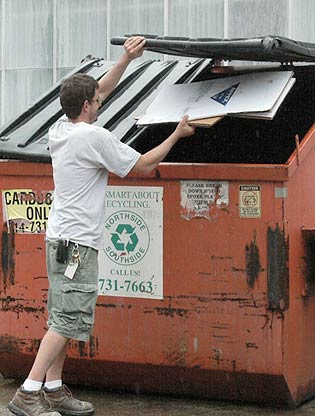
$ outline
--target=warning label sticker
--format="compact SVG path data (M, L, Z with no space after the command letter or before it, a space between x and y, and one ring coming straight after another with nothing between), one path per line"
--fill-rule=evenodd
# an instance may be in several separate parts
M261 218L261 185L239 185L239 213L241 218Z
M181 189L181 202L180 209L181 217L188 220L199 217L203 217L209 220L215 220L218 216L218 212L228 206L229 202L229 183L225 181L180 181Z

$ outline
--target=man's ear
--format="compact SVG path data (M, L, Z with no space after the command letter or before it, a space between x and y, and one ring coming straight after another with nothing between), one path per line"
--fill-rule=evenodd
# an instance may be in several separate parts
M88 101L89 100L85 100L83 104L82 105L82 110L85 112L87 112L89 108L90 104Z

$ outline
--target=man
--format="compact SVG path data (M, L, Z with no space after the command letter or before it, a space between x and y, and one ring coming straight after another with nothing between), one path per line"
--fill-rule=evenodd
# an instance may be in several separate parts
M48 323L49 328L42 341L32 368L27 378L8 406L11 412L17 415L28 416L92 415L94 411L93 405L73 398L68 388L62 384L62 373L69 339L88 341L92 329L98 288L97 252L103 248L103 232L105 217L105 193L109 171L123 177L132 172L143 174L149 174L167 154L177 141L194 133L194 128L187 124L187 116L181 121L173 133L161 144L143 155L121 142L111 133L103 128L91 125L97 118L97 112L103 100L114 89L128 65L132 60L142 55L146 40L141 37L131 37L125 43L125 53L111 70L98 82L90 76L82 74L74 75L63 82L60 95L60 102L65 115L49 130L49 145L51 154L55 187L54 199L48 223L46 253L49 282L48 307L49 316Z

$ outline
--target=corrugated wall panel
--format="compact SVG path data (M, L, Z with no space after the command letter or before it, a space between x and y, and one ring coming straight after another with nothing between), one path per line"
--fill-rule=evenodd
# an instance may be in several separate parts
M57 68L57 80L60 80L61 79L74 69L76 67L65 67L63 68Z
M56 18L57 30L57 41L56 68L71 67L76 67L85 56L90 54L96 57L106 57L106 52L107 34L106 30L107 8L107 2L103 0L57 0L57 14Z
M1 52L0 59L0 125L27 106L53 82L51 71L55 74L55 79L59 79L71 69L77 66L83 57L88 54L114 60L122 54L122 47L109 46L110 37L135 32L150 33L161 35L199 37L249 37L258 35L273 34L285 36L304 41L315 42L315 29L312 18L315 12L314 0L132 0L0 0L0 20L1 24L0 37ZM164 59L163 55L146 52L143 59ZM15 80L21 84L14 85ZM25 90L32 87L31 91Z
M4 44L3 39L3 35L5 27L4 26L4 20L3 7L4 3L0 0L0 126L2 125L4 117L3 102L4 99L3 88L4 83L2 78L3 68L3 58L4 52L3 48Z
M45 68L52 67L52 0L11 0L5 2L5 41L4 45L5 57L5 69L20 68Z
M111 1L110 12L110 18L109 20L111 37L128 33L147 33L160 35L164 33L164 0L128 0L128 3L124 0L116 0ZM115 47L111 46L110 53L110 59L115 60L119 58L123 50L121 47ZM146 59L163 59L163 56L158 54L146 53Z
M4 3L0 1L0 70L2 70L3 63L2 60L3 49L2 51L3 45L2 32L3 32L5 28L3 27L4 25L4 15L2 10L4 6Z
M173 36L196 37L216 37L220 38L224 36L224 2L221 0L171 0L169 3L169 28L168 35Z
M315 27L314 23L315 9L315 4L314 0L291 0L290 19L290 35L293 39L304 41L315 42Z
M288 12L289 0L258 0L228 0L228 37L251 37L271 34L283 36L288 36ZM298 2L303 3L303 0Z
M23 110L46 90L52 85L52 69L35 69L21 70L11 70L5 71L5 87L4 94L6 98L6 115L5 120L8 121Z
M5 31L2 42L4 61L2 64L2 71L3 81L1 90L3 111L2 123L7 121L29 105L32 101L46 90L52 83L52 0L11 0L2 2L4 17Z

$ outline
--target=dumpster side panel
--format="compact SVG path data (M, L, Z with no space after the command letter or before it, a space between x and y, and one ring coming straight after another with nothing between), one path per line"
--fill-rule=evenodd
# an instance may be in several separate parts
M66 380L92 383L109 387L156 392L186 394L204 397L289 403L291 398L283 376L283 351L282 342L284 311L268 307L268 286L267 282L268 254L267 249L268 229L283 228L283 200L274 198L275 187L282 187L282 182L229 180L229 175L236 175L237 165L229 165L224 179L228 184L228 203L222 206L216 200L208 205L208 214L202 217L192 214L190 219L181 215L181 181L163 171L163 178L131 178L123 180L111 177L111 185L140 187L162 186L164 191L163 254L163 264L164 300L99 296L97 304L95 330L88 343L71 342L69 350L69 365L66 369ZM47 275L45 265L43 234L8 233L2 216L2 251L0 327L1 344L0 355L3 360L3 373L25 377L46 328ZM21 176L1 176L1 189L28 189L49 190L53 186L51 177L26 175L21 171ZM240 208L244 187L253 185L259 188L261 204L258 212L249 207ZM198 166L181 167L181 175L194 185L198 176ZM208 182L216 181L209 164ZM86 377L86 366L93 370L90 381ZM170 166L171 171L176 171L176 166ZM252 194L246 201L252 201Z
M117 362L123 357L128 362L138 362L143 359L156 365L176 365L230 371L267 372L271 374L279 374L282 368L281 357L282 314L268 310L267 293L267 227L264 221L253 219L239 219L238 214L238 183L230 183L230 206L225 211L212 207L211 219L199 218L187 220L180 217L180 181L158 181L164 188L164 301L132 299L98 298L99 307L96 333L101 334L101 328L112 335L102 342L98 341L99 354ZM274 220L281 221L282 209L272 205L272 215L265 207L263 216L267 223L275 224ZM264 201L273 201L273 184L264 183L263 187ZM255 272L250 268L250 255L255 263L259 252L259 270ZM139 180L131 179L127 185L142 186ZM156 186L156 181L145 180L145 186ZM120 185L125 183L115 179L111 184Z
M314 134L302 144L300 152L303 156L302 162L297 168L293 176L289 179L286 217L288 222L288 228L290 237L289 248L290 294L290 308L284 322L284 374L295 401L299 403L315 395L315 358L314 354L315 344L315 299L314 295L315 281L315 275L308 276L307 267L307 255L308 251L303 239L302 229L315 229L314 190L314 169L315 159ZM307 147L307 153L303 155L303 149ZM313 250L310 255L315 255ZM314 258L310 258L312 263Z
M1 222L2 226L0 278L0 311L1 315L0 350L4 352L8 351L15 354L19 363L23 367L18 357L21 353L34 355L38 347L46 327L46 307L48 282L45 267L45 257L44 234L16 234L13 223L9 227L3 215L3 205L1 202ZM14 190L20 189L35 190L51 190L53 185L51 176L40 175L42 176L23 175L23 168L19 176L13 175L1 175L0 183L1 191L9 189ZM20 169L16 163L17 172Z

